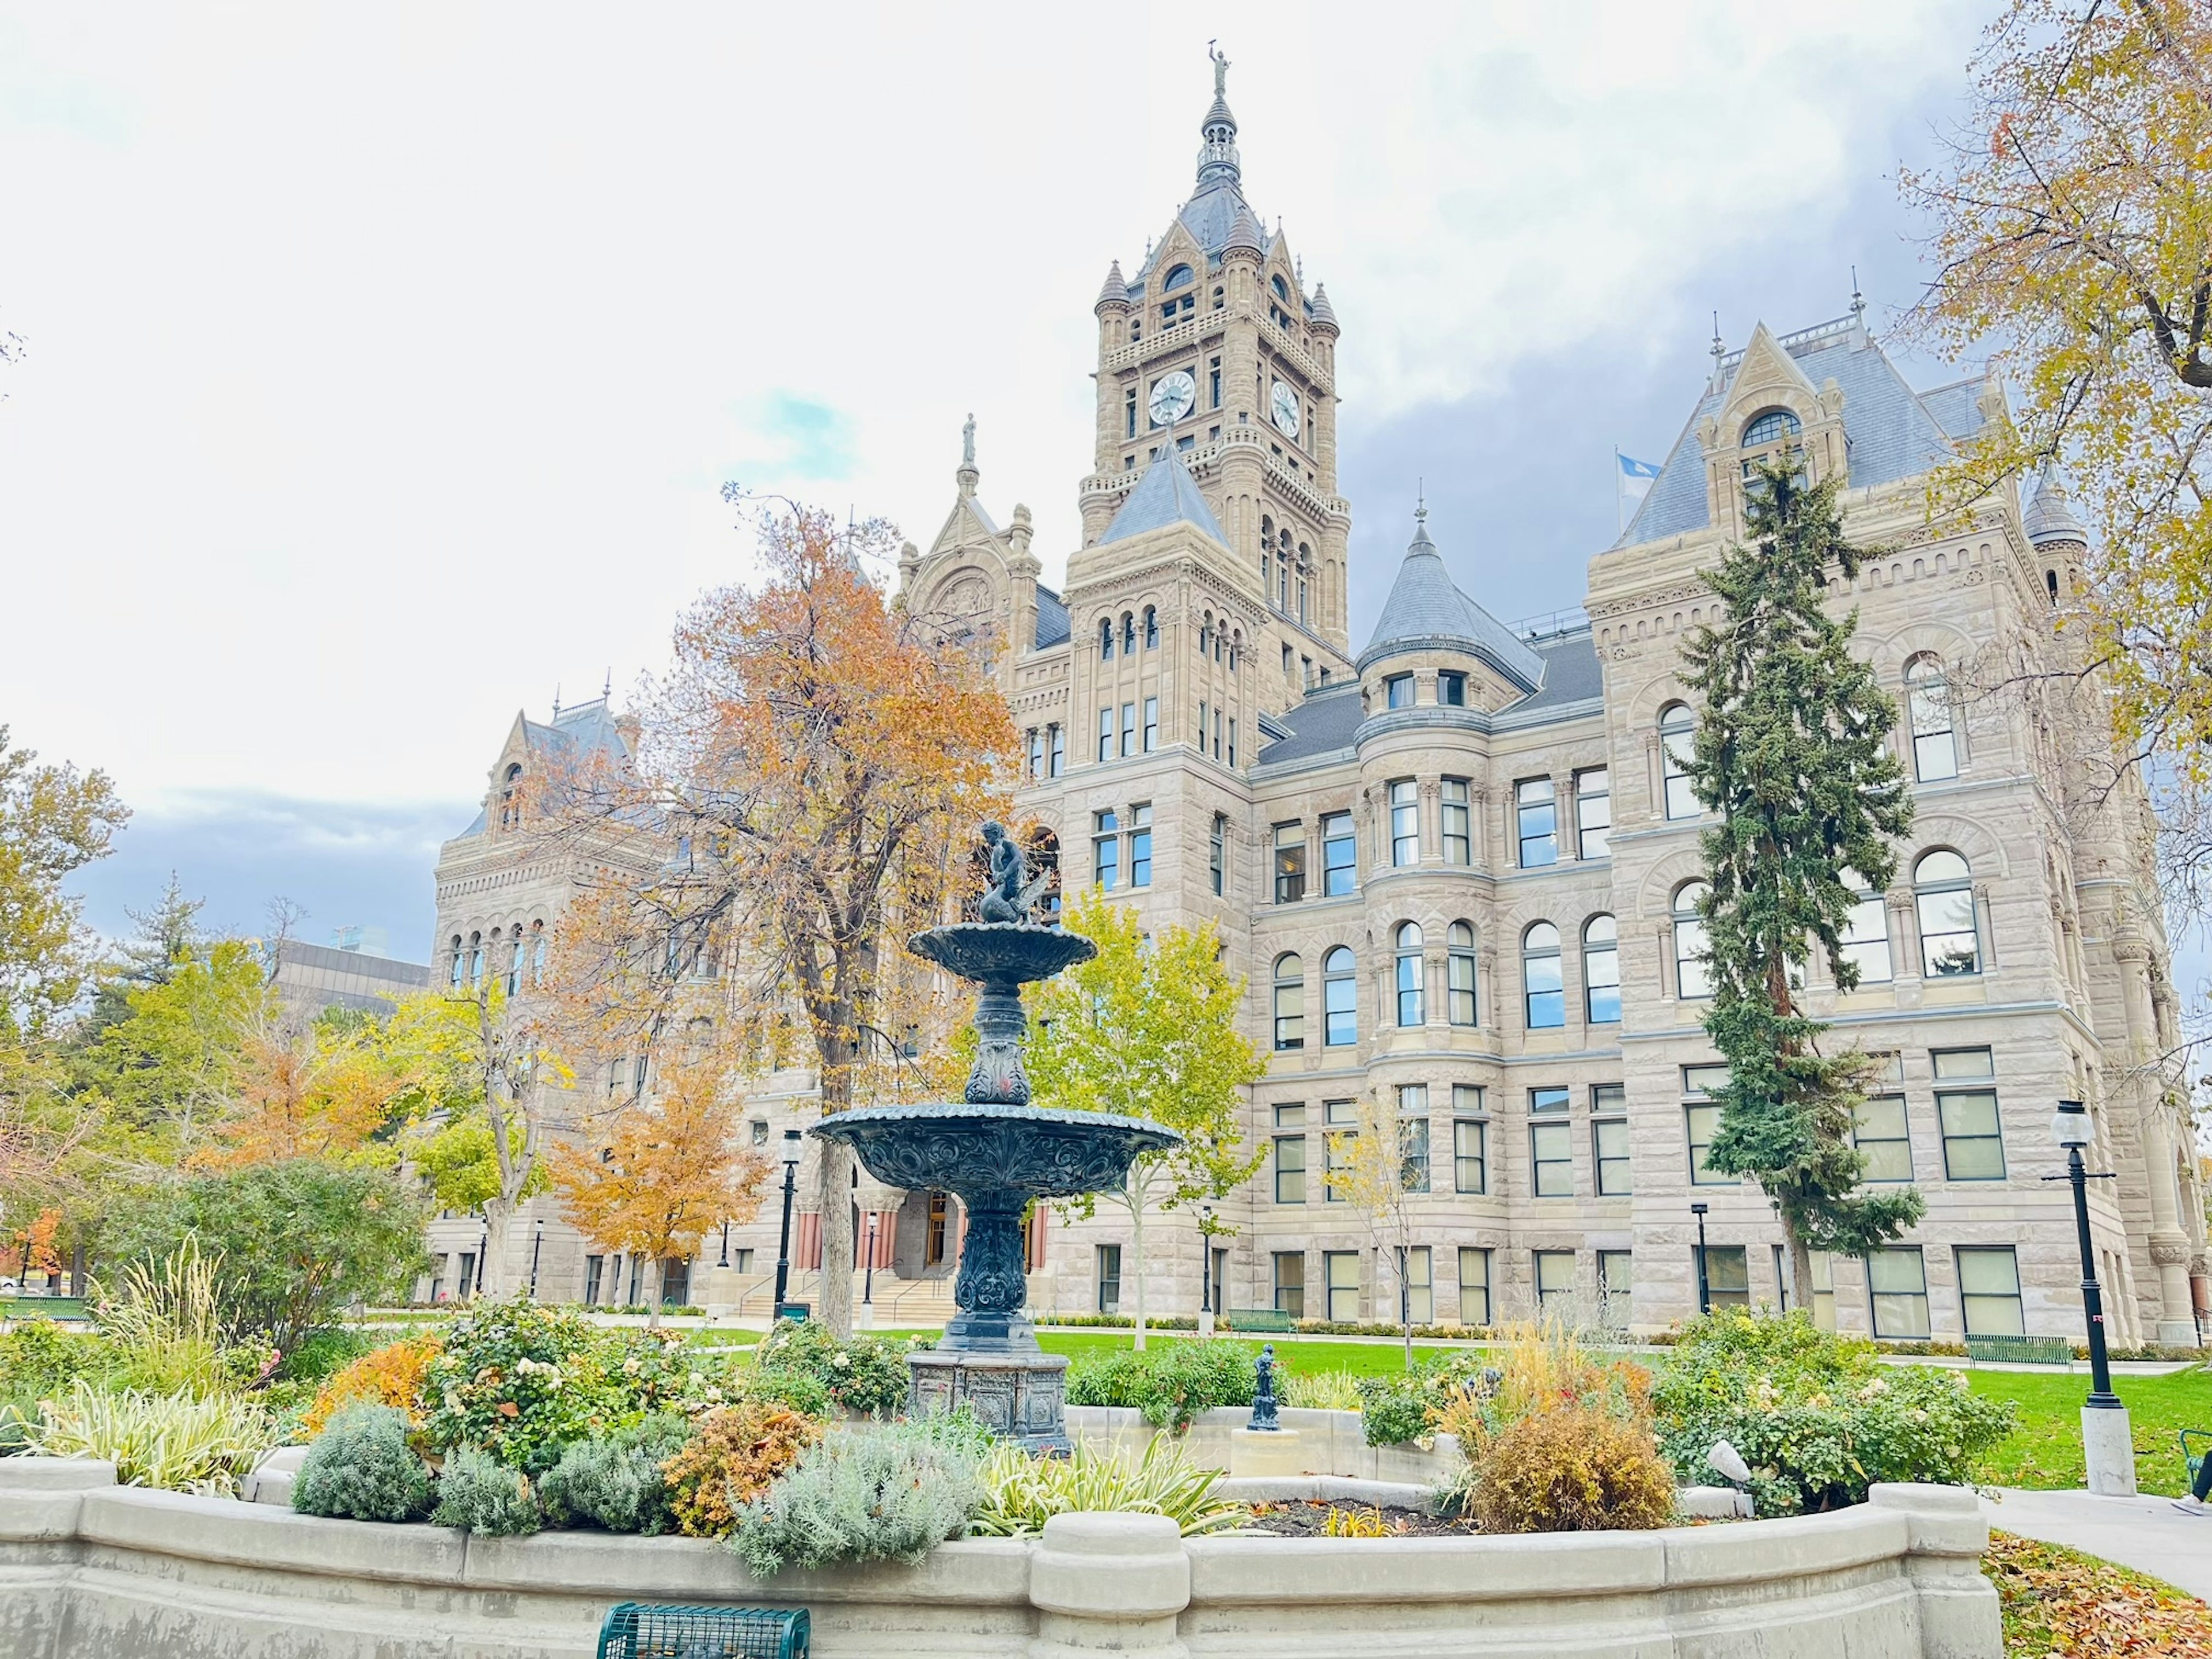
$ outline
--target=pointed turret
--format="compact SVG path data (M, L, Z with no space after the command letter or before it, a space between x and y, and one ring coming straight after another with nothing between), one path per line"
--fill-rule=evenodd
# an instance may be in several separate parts
M2054 470L2047 466L2042 474L2033 500L2023 517L2023 529L2033 546L2069 543L2087 546L2087 531L2074 510L2069 493Z
M1245 253L1256 259L1264 256L1266 242L1265 233L1248 206L1240 204L1238 212L1221 250L1224 258L1237 253Z
M1543 659L1507 627L1457 589L1427 531L1425 506L1417 507L1415 532L1367 647L1361 653L1358 665L1363 673L1373 663L1394 655L1443 648L1469 651L1522 694L1535 691L1542 683Z
M1094 307L1094 312L1102 314L1109 309L1117 308L1123 311L1129 309L1127 286L1115 258L1109 265L1109 270Z
M1340 329L1335 314L1326 293L1325 284L1317 284L1314 291L1312 302L1311 322L1316 331L1326 331L1332 334L1340 334Z
M1179 522L1191 524L1225 548L1229 539L1174 447L1169 447L1152 460L1098 540L1101 545L1120 541Z

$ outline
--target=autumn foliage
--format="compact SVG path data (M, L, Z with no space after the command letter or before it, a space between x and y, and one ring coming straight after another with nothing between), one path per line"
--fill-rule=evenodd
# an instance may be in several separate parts
M318 1392L301 1423L302 1435L310 1439L319 1436L332 1417L347 1406L362 1401L393 1407L405 1413L410 1425L419 1430L424 1420L423 1393L430 1364L441 1351L440 1339L434 1334L392 1343L356 1358L331 1376Z
M690 1536L720 1536L732 1530L737 1510L765 1493L772 1482L796 1462L801 1452L820 1437L823 1426L813 1419L779 1406L750 1401L710 1412L700 1421L696 1435L662 1468L671 1492L670 1504L683 1532Z

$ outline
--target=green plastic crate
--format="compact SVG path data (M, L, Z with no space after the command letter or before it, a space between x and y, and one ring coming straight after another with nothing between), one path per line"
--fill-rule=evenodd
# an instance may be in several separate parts
M807 1611L624 1602L612 1607L602 1625L597 1659L807 1659L810 1649L810 1621Z

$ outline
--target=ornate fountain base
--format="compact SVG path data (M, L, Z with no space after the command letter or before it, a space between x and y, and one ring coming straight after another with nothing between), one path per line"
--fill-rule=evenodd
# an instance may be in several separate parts
M909 1354L911 1414L948 1413L965 1405L979 1420L1003 1437L1016 1440L1033 1453L1065 1455L1073 1449L1064 1424L1066 1358L1036 1351L1033 1334L1030 1352L992 1352L939 1349Z

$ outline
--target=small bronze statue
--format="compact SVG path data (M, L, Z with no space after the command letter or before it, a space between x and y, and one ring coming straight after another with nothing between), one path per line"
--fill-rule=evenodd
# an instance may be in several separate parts
M981 832L989 860L990 881L978 902L978 920L987 923L1032 924L1034 908L1050 884L1049 871L1030 874L1026 855L1018 842L999 823L987 822Z
M1275 1366L1274 1352L1272 1343L1264 1344L1256 1363L1256 1383L1252 1411L1247 1425L1247 1430L1256 1431L1280 1431L1273 1374Z

